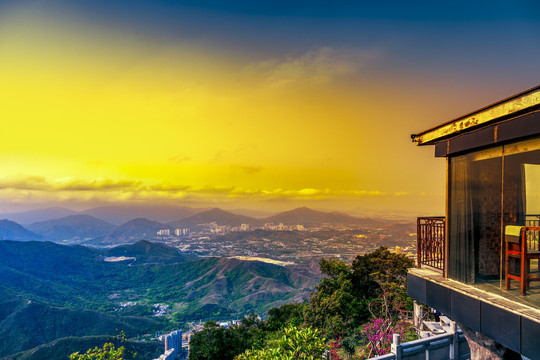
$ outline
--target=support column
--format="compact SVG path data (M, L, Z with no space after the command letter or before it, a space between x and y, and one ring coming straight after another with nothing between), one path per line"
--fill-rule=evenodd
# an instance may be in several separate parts
M512 350L473 330L460 323L457 323L465 336L469 346L471 354L471 360L497 360L501 359L508 360L520 360L522 359L521 355Z

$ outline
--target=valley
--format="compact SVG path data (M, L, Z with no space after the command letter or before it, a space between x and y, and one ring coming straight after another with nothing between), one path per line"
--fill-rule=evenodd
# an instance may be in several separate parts
M40 221L24 226L8 219L0 221L0 250L0 338L8 340L0 345L0 359L54 359L55 348L78 349L104 336L113 336L117 329L124 331L135 350L157 352L148 347L152 342L156 347L156 333L180 329L188 329L200 321L237 319L254 312L264 317L272 307L306 301L321 278L319 264L320 258L338 258L350 263L357 255L372 251L382 244L398 252L414 253L416 223L353 217L338 213L326 213L305 208L300 208L261 219L252 218L218 209L207 210L167 223L145 218L136 218L116 225L100 212L101 219L88 214L71 214L59 218Z

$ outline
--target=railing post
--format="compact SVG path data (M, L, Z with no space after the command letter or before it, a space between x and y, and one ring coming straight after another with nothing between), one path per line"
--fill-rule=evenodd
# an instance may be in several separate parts
M401 360L402 358L402 352L401 343L400 334L393 334L393 341L391 345L391 352L396 355L396 360Z
M422 250L422 240L421 242L422 236L421 219L419 218L417 218L417 267L420 268L421 268L421 264L422 260L421 256Z
M449 358L451 360L455 360L459 359L459 335L457 331L456 321L451 321L450 324L450 332L452 335L452 343L450 347L450 351Z

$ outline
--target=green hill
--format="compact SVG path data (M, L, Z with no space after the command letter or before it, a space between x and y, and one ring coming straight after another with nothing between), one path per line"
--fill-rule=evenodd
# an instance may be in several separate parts
M28 229L36 233L41 235L47 239L54 240L64 240L68 239L73 240L82 240L105 235L109 233L115 226L104 221L88 215L76 214L78 215L72 215L58 219L43 221L34 223L28 226Z
M154 243L145 240L141 240L134 244L118 246L107 251L107 255L113 257L136 257L136 264L161 263L159 264L173 263L177 263L195 260L198 257L179 253L176 249L162 244Z
M6 340L0 344L0 356L6 356L66 337L97 335L114 335L116 329L125 331L128 336L162 330L177 328L185 321L240 317L252 311L263 313L273 307L284 303L307 298L317 280L281 266L261 262L222 258L207 258L187 259L175 249L145 241L108 250L100 250L77 246L68 246L47 242L28 242L0 241L0 339ZM151 316L156 304L168 305L168 309L159 317Z
M69 337L57 339L49 343L43 344L37 347L12 355L2 358L2 360L66 360L71 353L76 352L82 353L91 348L98 347L102 347L104 343L111 341L111 336L85 336L83 337ZM154 359L159 357L163 351L163 344L156 341L139 342L135 341L127 341L125 345L127 350L136 353L138 359Z
M35 347L42 344L51 342L56 339L71 336L106 335L114 336L118 329L122 329L128 337L135 336L140 333L153 332L159 330L163 327L163 322L157 319L149 318L125 317L106 314L90 310L72 309L64 307L57 307L29 300L19 300L21 301L4 303L0 305L6 314L5 307L12 307L11 313L3 318L0 324L0 339L11 339L12 341L0 341L0 356L3 356Z

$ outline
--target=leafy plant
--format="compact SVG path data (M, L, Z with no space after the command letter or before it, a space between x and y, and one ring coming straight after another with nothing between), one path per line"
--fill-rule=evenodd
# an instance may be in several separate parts
M257 350L248 350L243 354L236 357L235 360L298 360L319 360L324 352L327 348L319 330L311 328L301 329L291 325L283 329L283 336L277 341L268 343L266 348Z
M109 342L104 344L102 348L95 347L94 349L90 349L84 354L80 354L77 352L70 355L69 358L71 360L124 360L125 347L123 346L116 348L114 344Z

